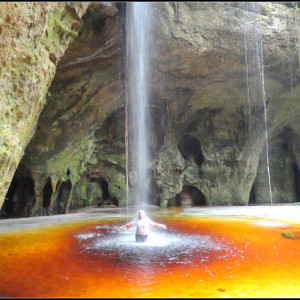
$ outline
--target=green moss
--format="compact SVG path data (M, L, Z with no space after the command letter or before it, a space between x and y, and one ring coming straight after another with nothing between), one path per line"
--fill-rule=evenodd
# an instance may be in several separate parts
M90 182L86 177L82 177L75 185L75 195L76 201L79 205L80 206L84 206L84 201L86 206L99 205L102 201L100 200L103 200L102 190L98 183L96 182Z
M74 21L73 17L65 11L65 5L56 5L50 13L48 17L47 28L43 39L43 43L46 47L49 52L55 54L60 54L61 50L60 51L61 45L63 40L69 37L73 38L77 36L77 31L70 30L71 25Z
M65 179L67 178L67 170L70 169L70 179L73 184L77 182L86 169L86 163L91 160L91 156L93 152L94 148L94 139L86 137L81 140L77 141L72 139L63 150L55 154L49 158L46 162L46 174L51 174L54 178Z
M79 197L79 199L82 199L87 200L87 195L86 190L87 186L85 185L88 183L84 182L86 183L83 183L77 186L76 188L76 192Z
M101 154L97 156L101 156L101 160L104 160L109 162L113 164L119 165L124 168L125 168L126 162L126 157L124 153L105 153L104 151L99 153Z
M111 166L108 170L109 184L108 188L109 194L117 199L120 206L127 204L126 203L126 182L124 172L116 168L112 167Z
M164 208L167 207L168 201L169 200L162 200L160 206L160 207Z
M90 205L100 204L101 200L103 200L102 191L98 183L96 182L90 182L87 188L88 192L87 193L87 205L92 206Z

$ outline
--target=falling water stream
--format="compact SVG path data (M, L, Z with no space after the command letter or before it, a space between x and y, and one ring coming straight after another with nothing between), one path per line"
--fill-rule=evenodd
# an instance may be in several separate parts
M151 30L150 17L149 11L151 3L143 2L128 2L126 5L126 85L126 94L128 98L128 123L128 142L129 160L131 163L131 169L135 175L136 187L133 198L133 204L141 208L145 209L145 203L148 203L146 185L147 180L148 144L147 119L148 121L147 107L149 100L149 74L150 70L149 61L149 51L150 47L149 30Z
M266 165L268 182L269 197L271 206L273 203L272 197L271 178L270 174L269 153L268 123L267 112L267 105L266 100L264 71L263 58L263 40L261 28L261 23L260 4L252 2L248 3L242 3L244 9L246 4L253 15L252 26L249 33L244 25L244 36L245 58L246 72L247 94L247 99L250 110L254 106L255 111L258 104L256 100L256 93L257 89L261 89L261 95L263 107L263 119L265 130ZM249 72L250 67L257 72L256 76L257 75L259 79L259 87L257 81L256 83L254 77L251 81L249 78ZM251 112L250 115L250 128L252 127Z
M269 154L269 146L267 118L266 94L265 91L264 75L263 56L263 46L262 42L263 38L262 39L261 22L261 15L259 10L259 38L256 39L257 43L260 43L256 46L257 52L257 56L260 76L262 89L262 98L264 110L264 115L265 133L266 155L267 170L269 189L270 202L271 206L273 204L272 197L271 178L270 177Z

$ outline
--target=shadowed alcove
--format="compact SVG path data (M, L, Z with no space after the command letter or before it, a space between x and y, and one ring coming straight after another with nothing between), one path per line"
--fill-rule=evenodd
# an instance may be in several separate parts
M4 204L3 205L1 211L5 214L12 217L27 217L31 215L31 211L36 200L34 190L34 182L32 177L30 173L25 171L21 173L18 171L13 178L5 198Z
M66 211L67 206L70 193L72 186L72 184L70 180L68 180L63 182L62 182L59 187L59 190L56 202L56 212L64 214Z
M190 162L196 162L200 167L204 160L200 142L197 138L190 135L185 135L180 138L178 145L178 148L184 159Z
M52 185L52 181L50 177L49 177L46 184L45 185L43 189L43 215L49 215L50 213L49 209L51 202L51 197L53 192Z
M203 206L207 204L205 195L196 187L187 185L185 185L180 193L176 195L174 199L171 201L169 201L168 206L185 206L183 207L192 206Z

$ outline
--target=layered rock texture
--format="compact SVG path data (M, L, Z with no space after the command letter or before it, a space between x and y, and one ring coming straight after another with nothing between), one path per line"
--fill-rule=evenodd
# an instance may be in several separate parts
M273 203L300 202L300 125L297 121L300 116L299 85L299 13L294 3L184 2L158 2L152 4L151 12L154 22L152 39L153 49L149 57L152 67L149 85L151 89L150 120L148 126L150 132L151 158L149 162L150 176L146 186L153 204L162 206L171 205L240 205L270 203L266 153L268 153ZM29 216L67 212L71 209L92 205L126 205L124 126L124 20L125 4L99 2L90 5L80 20L88 4L46 3L2 4L8 6L15 23L24 17L21 33L16 29L3 16L0 37L7 39L1 62L6 67L1 70L4 101L0 102L3 122L1 140L2 201L7 198L1 211L13 216ZM33 22L29 12L44 20L44 27ZM131 177L130 184L134 190L134 181ZM18 9L26 7L22 15ZM266 127L269 139L266 144Z
M287 202L299 200L298 183L299 149L296 145L299 138L299 126L297 120L299 114L298 85L299 73L297 36L299 29L295 21L299 18L295 8L273 3L261 3L260 12L253 4L233 3L179 3L175 5L165 6L165 11L174 16L167 21L162 16L160 27L168 38L158 45L161 54L158 68L164 79L164 101L168 106L168 124L163 145L157 159L156 176L163 199L170 199L175 190L178 194L182 188L195 187L204 195L207 204L247 204L251 193L251 203L270 203L266 158L265 114L264 99L266 105L272 193L274 202ZM291 133L288 142L278 141L277 135L284 135L285 129ZM263 48L263 55L261 51L261 43ZM179 152L182 158L178 160Z
M38 118L45 104L47 91L54 77L57 63L64 53L70 43L76 36L82 24L81 18L89 4L85 3L37 3L1 2L0 7L0 38L1 42L0 49L0 112L0 172L1 176L0 187L0 202L1 206L20 160L24 154L25 148L34 134Z

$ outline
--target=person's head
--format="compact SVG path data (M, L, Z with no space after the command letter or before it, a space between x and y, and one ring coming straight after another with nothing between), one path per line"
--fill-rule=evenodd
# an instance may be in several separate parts
M145 217L145 213L144 210L139 210L138 217L139 219L143 219Z

